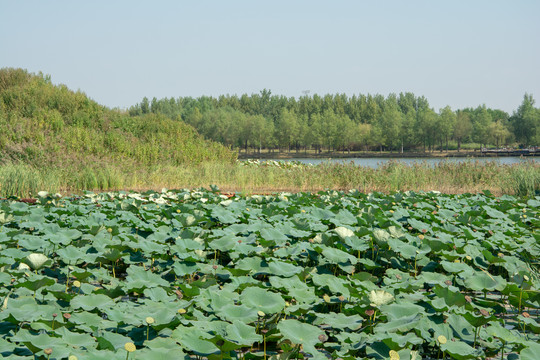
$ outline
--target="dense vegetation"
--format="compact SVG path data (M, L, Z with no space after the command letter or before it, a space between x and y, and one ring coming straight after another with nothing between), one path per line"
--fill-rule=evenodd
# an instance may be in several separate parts
M54 86L48 76L30 74L26 70L5 68L0 70L0 165L11 163L21 163L34 167L63 169L67 173L73 173L87 176L89 172L98 172L105 167L109 171L126 172L127 169L148 168L157 165L169 165L196 164L204 161L233 160L235 156L222 146L203 139L192 127L181 122L174 121L161 114L147 114L133 117L104 107L91 100L84 93L71 91L63 85Z
M308 149L353 150L384 149L392 151L410 150L459 149L466 143L471 147L490 146L502 146L507 144L528 146L540 144L540 109L534 107L534 98L526 93L522 103L511 116L503 111L481 106L453 111L449 106L437 112L429 106L428 100L424 97L418 97L411 93L391 94L385 98L381 95L362 95L349 97L343 94L319 96L304 96L299 99L273 95L265 89L258 94L237 96L233 95L214 97L154 99L150 102L147 98L129 110L132 117L150 113L165 114L171 118L181 120L193 126L207 138L232 147L259 149Z
M71 360L178 359L389 359L393 360L446 359L509 359L536 360L540 351L540 284L538 235L540 198L525 200L508 196L498 198L488 195L447 195L428 193L365 194L357 191L286 194L228 198L214 191L87 194L78 198L60 198L43 194L34 206L14 201L0 201L0 282L0 355L5 359L67 359Z

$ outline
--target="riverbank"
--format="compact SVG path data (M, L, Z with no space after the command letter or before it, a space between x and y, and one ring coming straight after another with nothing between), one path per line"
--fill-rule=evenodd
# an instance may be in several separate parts
M469 158L486 157L491 158L515 156L539 156L540 152L523 154L510 151L506 152L500 152L464 151L459 151L454 150L439 152L440 151L428 152L390 152L386 151L382 152L376 151L353 151L349 152L325 151L319 153L315 151L311 150L310 151L272 152L268 151L256 152L248 152L240 151L237 158L242 160L253 159L263 159L286 160L290 160L302 158L325 159L332 158L348 159L353 158L447 158Z

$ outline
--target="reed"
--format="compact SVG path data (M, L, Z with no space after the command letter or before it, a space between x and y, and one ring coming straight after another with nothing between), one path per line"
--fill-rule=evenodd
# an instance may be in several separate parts
M540 194L540 164L532 162L510 165L474 162L452 163L442 162L434 166L424 163L408 165L396 161L385 164L376 169L358 166L351 163L325 163L315 166L298 166L290 167L268 166L243 166L239 163L217 163L207 162L196 165L175 166L170 164L141 167L134 164L101 163L93 165L78 166L74 164L57 169L16 164L10 164L0 167L0 197L12 196L29 197L42 190L67 194L81 192L85 190L97 191L190 188L208 187L214 184L226 192L262 193L284 191L316 191L330 189L358 189L364 192L427 191L434 190L446 193L475 193L487 190L496 195L507 194L530 197Z

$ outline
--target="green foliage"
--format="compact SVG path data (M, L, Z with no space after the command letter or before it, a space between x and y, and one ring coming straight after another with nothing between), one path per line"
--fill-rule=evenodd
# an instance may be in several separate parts
M131 116L121 112L108 109L87 98L86 94L71 91L64 85L56 86L50 83L50 78L32 74L20 69L0 68L0 130L2 134L0 141L0 163L21 162L35 168L61 168L69 165L71 169L84 174L87 167L96 168L96 164L108 164L112 168L120 168L126 165L153 166L157 164L197 164L207 161L234 161L235 155L221 145L204 140L192 127L169 118L162 114L146 111L137 116ZM90 174L85 174L85 182L102 187L107 182L98 174L95 182Z
M510 179L508 182L509 188L508 190L519 196L526 197L532 197L540 195L540 172L538 168L535 164L531 162L528 166L517 168L509 174Z
M350 191L242 196L224 196L215 185L212 190L87 193L73 198L41 194L33 206L13 199L0 200L0 279L4 285L0 290L0 351L5 358L47 359L51 351L54 358L169 358L173 352L175 358L329 358L422 359L535 358L540 338L538 311L540 298L537 236L540 197L525 199L476 194L446 195L433 192L366 193Z
M534 108L534 100L528 94L516 114L511 118L503 111L482 106L454 111L448 106L437 112L429 106L427 99L410 93L390 94L386 98L380 95L363 95L348 97L344 94L303 96L298 99L274 95L264 89L260 94L230 95L218 97L152 99L151 112L164 114L171 118L181 120L193 126L207 138L229 146L247 150L264 148L284 150L325 149L337 151L386 149L392 151L449 149L449 142L455 141L459 150L462 144L474 141L478 144L500 146L511 144L516 140L525 145L534 145L538 135L536 130L539 110ZM143 114L148 106L148 100L140 102L129 110L132 116ZM255 115L263 118L255 121ZM370 130L366 136L366 125Z

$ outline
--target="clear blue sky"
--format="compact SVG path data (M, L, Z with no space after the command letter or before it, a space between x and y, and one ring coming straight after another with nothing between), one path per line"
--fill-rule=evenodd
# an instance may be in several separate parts
M526 91L540 102L540 0L503 1L495 0L453 1L416 0L284 1L228 1L218 0L196 1L115 1L0 0L0 67L19 67L50 74L54 83L62 83L75 90L79 89L106 106L124 108L139 102L142 98L254 93L266 88L277 94L300 97L305 89L312 93L386 94L409 91L426 96L436 110L447 105L455 109L483 104L510 112L518 107Z

